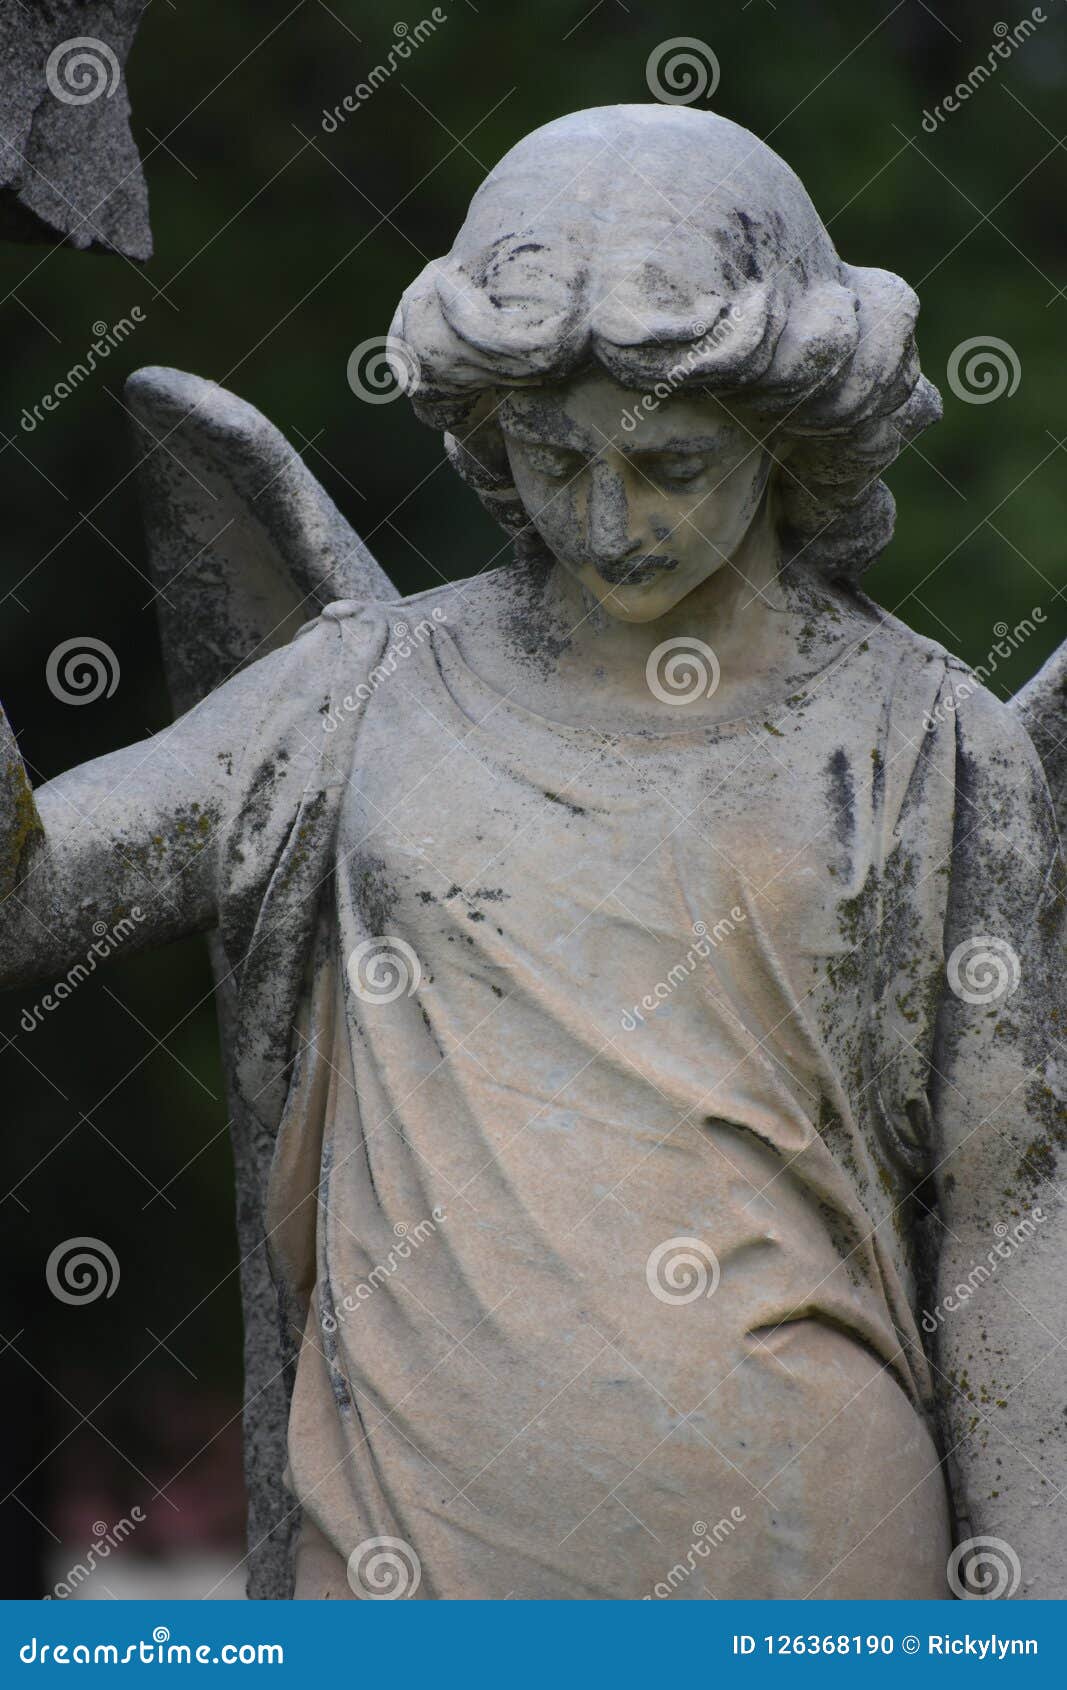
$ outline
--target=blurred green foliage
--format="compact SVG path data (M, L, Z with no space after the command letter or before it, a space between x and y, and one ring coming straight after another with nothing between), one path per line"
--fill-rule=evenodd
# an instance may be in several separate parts
M164 362L213 378L256 404L286 432L404 591L501 560L502 535L444 466L440 441L406 407L361 405L346 385L347 356L362 339L387 331L398 295L426 260L448 249L472 193L495 160L529 129L581 105L646 100L645 60L662 40L694 35L712 47L722 72L711 106L764 136L801 175L847 261L896 269L920 292L923 367L945 394L946 418L890 472L900 511L896 542L868 579L871 593L918 628L980 663L1003 623L1043 606L1047 621L993 682L1013 691L1067 633L1062 511L1067 260L1062 123L1067 37L1060 0L1045 0L1046 23L931 135L921 121L1022 15L998 1L725 0L721 3L446 0L447 21L333 134L320 122L430 7L399 17L355 0L157 0L146 10L127 76L151 197L156 254L148 266L42 247L0 250L4 379L3 695L37 778L156 730L170 719L136 505L121 380L137 364ZM82 1413L115 1390L74 1445L105 1466L123 1507L145 1496L144 1474L164 1480L174 1438L129 1404L218 1389L233 1406L239 1385L239 1331L224 1112L203 946L196 942L117 964L29 1039L18 1033L19 1001L0 1004L15 1141L9 1160L22 1184L7 1205L9 1252L19 1265L3 1330L24 1326L30 1298L36 1363ZM124 1262L121 1294L89 1311L33 1300L50 1245L74 1233L105 1237ZM122 662L116 695L80 710L59 705L45 687L45 659L59 640L86 634L109 642ZM953 348L976 335L1006 340L1022 367L1018 391L986 406L956 399L944 379ZM90 345L93 322L114 323L137 304L146 319L101 371L29 434L18 420ZM72 1410L28 1371L19 1374L44 1420L42 1456L73 1423ZM35 1481L54 1520L58 1457L48 1456ZM148 1327L177 1354L154 1350Z

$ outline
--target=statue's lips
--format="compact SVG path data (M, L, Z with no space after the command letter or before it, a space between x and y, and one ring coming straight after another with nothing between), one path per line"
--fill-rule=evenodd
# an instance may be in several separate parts
M612 563L600 563L593 565L597 573L607 584L614 586L629 586L643 584L659 575L671 572L678 567L679 560L673 557L652 554L635 558L631 558Z

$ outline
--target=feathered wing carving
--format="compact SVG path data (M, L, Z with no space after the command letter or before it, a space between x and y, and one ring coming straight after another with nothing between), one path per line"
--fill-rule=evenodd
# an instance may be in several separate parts
M185 710L246 663L285 643L328 602L340 599L393 600L399 595L360 539L284 436L255 408L218 385L180 370L151 366L133 373L125 390L145 451L138 470L151 570L160 594L158 604L168 681L176 709Z
M165 666L175 714L183 712L241 667L285 643L329 602L340 599L393 600L399 595L356 534L283 435L255 408L213 383L179 370L152 366L133 373L125 389L143 449L138 471L150 567L156 586ZM232 1076L235 988L217 937L209 939L226 1076L236 1180L245 1366L244 1455L249 1502L248 1592L253 1597L286 1598L292 1590L292 1550L300 1521L282 1479L286 1463L286 1432L294 1355L279 1314L264 1244L264 1203L274 1145L238 1105Z
M1012 707L1020 714L1043 765L1055 808L1061 839L1067 842L1067 642L1064 642L1011 701Z

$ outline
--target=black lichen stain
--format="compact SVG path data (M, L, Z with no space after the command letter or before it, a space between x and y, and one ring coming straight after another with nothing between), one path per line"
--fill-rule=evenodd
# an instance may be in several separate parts
M833 821L834 837L845 852L851 851L855 836L856 826L855 787L847 754L842 747L832 753L827 766L827 783L828 797Z
M741 229L741 236L734 246L734 253L741 270L746 279L757 282L762 279L763 271L758 256L759 241L756 227L751 217L743 210L737 209L732 213Z
M502 618L502 632L517 657L534 667L546 677L556 674L559 659L572 643L571 631L548 609L547 594L556 563L539 536L535 533L519 537L516 543L517 565L509 582L509 602Z
M365 854L359 858L355 866L354 881L355 898L369 933L378 936L387 933L391 925L398 897L397 889L390 879L386 864L382 858Z
M884 798L885 782L885 767L884 760L881 750L877 747L872 749L870 754L872 766L872 808L876 811L880 808Z
M543 796L553 803L565 809L570 813L576 816L584 816L587 812L583 807L574 803L557 792L542 788Z

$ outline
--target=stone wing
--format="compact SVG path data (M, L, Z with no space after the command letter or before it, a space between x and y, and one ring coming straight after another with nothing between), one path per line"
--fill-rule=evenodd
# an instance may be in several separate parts
M396 600L398 593L359 538L284 436L254 407L214 383L180 370L150 365L133 373L125 388L142 450L138 471L151 574L155 584L167 678L176 712L184 711L242 666L284 644L328 603L337 599Z
M1067 842L1067 642L1064 642L1012 700L1012 707L1020 714L1043 765L1056 812L1061 839Z

